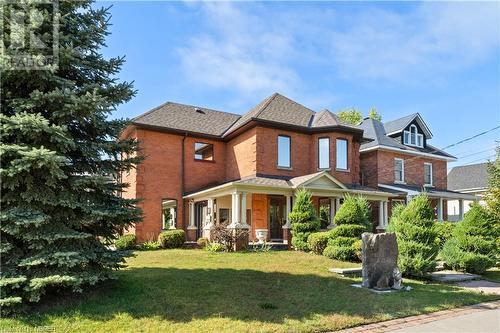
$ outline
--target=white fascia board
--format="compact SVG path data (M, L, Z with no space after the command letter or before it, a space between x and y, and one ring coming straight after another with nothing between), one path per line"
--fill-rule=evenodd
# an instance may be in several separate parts
M456 159L451 157L441 156L433 154L407 150L385 146L378 145L376 146L364 149L360 149L360 153L367 152L379 149L379 150L383 150L396 152L413 155L427 157L435 159L445 160L450 162L455 161L456 161Z

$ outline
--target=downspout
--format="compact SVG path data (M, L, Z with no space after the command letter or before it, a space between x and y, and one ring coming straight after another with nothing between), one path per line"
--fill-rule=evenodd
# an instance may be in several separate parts
M186 215L184 211L185 207L184 205L184 201L182 198L184 194L185 188L185 141L187 137L187 133L186 132L182 140L181 155L181 199L183 212L182 217L183 215L183 220L182 222L184 227L186 225L186 221L185 217Z

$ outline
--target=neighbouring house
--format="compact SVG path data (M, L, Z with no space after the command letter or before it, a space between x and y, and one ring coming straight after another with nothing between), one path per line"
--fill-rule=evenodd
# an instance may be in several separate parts
M487 163L481 163L469 165L459 166L452 168L448 174L448 188L457 192L474 195L480 198L483 197L488 187L488 176ZM456 221L460 220L460 202L457 200L448 201L448 220L452 221ZM463 213L466 213L470 208L473 201L465 200L463 203ZM483 200L479 198L479 204L484 204Z
M276 93L261 102L246 114L240 115L198 107L169 102L135 118L121 136L140 140L145 161L135 169L122 175L123 180L131 184L124 196L143 199L139 204L143 211L143 221L132 230L140 242L154 238L164 229L185 229L188 241L195 241L200 237L209 237L214 224L226 222L233 229L248 229L250 241L256 240L256 234L264 234L268 241L289 243L290 236L288 215L292 208L294 191L298 188L306 188L311 191L316 209L325 206L328 212L328 228L333 227L333 218L342 203L344 194L363 195L376 211L374 227L388 225L389 205L397 199L406 200L419 191L407 190L402 186L416 186L419 190L424 181L424 171L412 171L412 166L421 167L416 164L403 165L406 175L401 178L401 184L394 179L394 157L411 160L416 157L432 163L431 176L432 187L427 188L435 199L472 196L446 190L446 162L454 158L443 152L436 152L426 143L431 134L422 132L423 122L418 115L418 136L423 142L423 147L412 147L398 139L398 134L387 134L382 123L365 120L359 127L344 123L334 114L327 110L317 112ZM407 126L402 126L399 136L403 137L413 121L409 120ZM373 126L382 126L382 133L375 132Z
M419 114L415 113L401 118L383 123L378 120L367 118L357 127L364 130L364 137L372 141L362 143L360 150L361 184L389 191L394 194L387 205L381 206L383 213L377 205L372 207L373 217L391 214L392 207L397 204L405 204L415 196L426 192L435 211L437 221L443 221L447 219L447 201L456 200L463 206L464 200L476 200L477 198L470 194L465 194L450 190L447 185L447 162L457 160L453 156L429 144L433 136L427 125ZM377 229L385 229L387 224L379 223ZM463 219L463 209L459 214L458 219ZM378 221L386 222L379 218Z

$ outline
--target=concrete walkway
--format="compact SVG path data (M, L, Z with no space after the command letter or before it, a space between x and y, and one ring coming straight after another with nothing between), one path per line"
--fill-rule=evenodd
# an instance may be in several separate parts
M424 324L396 330L389 332L396 333L427 333L431 332L448 333L500 333L500 309L495 309L497 310L484 311L467 314L445 319L438 320Z
M336 332L349 333L380 333L384 332L403 333L419 332L426 333L500 333L500 301L492 301L455 309L442 311L421 315L403 318L351 328Z

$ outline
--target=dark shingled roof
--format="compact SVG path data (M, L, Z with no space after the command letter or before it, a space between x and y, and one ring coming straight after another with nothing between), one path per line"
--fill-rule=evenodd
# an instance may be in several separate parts
M387 133L391 133L404 129L418 114L419 113L415 113L403 117L401 118L386 122L382 125L384 126Z
M157 127L164 127L176 130L206 134L216 136L220 136L241 117L235 114L204 108L170 102L168 102L143 114L131 120L133 124Z
M133 119L131 123L141 126L147 126L155 128L165 128L182 131L204 134L213 136L224 137L228 135L252 120L259 120L301 127L308 129L326 127L341 127L358 131L357 127L344 123L334 114L327 110L318 113L278 93L274 94L265 99L244 115L233 114L200 107L168 102L148 112Z
M487 163L481 163L479 164L475 164L469 165L459 166L452 168L448 175L448 188L452 190L458 191L472 189L482 189L487 188L488 184L488 178Z
M367 118L359 125L357 127L364 130L364 137L373 140L367 143L363 143L360 148L361 150L379 146L383 146L391 148L395 148L407 151L421 152L446 157L455 158L453 156L429 144L428 144L423 148L409 146L402 144L398 138L394 138L387 136L388 131L385 124L375 119Z

